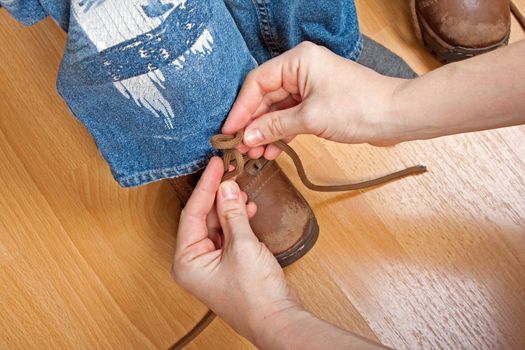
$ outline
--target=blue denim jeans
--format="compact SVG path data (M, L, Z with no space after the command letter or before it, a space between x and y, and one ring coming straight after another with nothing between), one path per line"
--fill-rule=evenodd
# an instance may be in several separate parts
M247 73L258 65L306 40L323 45L340 55L353 60L358 60L362 45L353 1L344 0L44 0L0 0L0 4L22 23L29 25L51 15L62 28L68 32L67 43L58 76L57 89L74 115L86 126L109 165L116 180L124 187L135 186L162 179L190 174L203 168L215 152L209 142L210 137L218 132Z

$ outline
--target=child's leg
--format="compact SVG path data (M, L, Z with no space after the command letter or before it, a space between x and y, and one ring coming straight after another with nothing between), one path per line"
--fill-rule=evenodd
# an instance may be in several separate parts
M363 35L363 49L358 62L359 63L376 71L381 74L388 76L409 79L417 77L417 75L404 60L385 47L369 38Z
M354 1L344 0L274 0L270 1L260 0L224 0L253 55L260 63L294 47L303 41L310 41L328 48L332 51L344 57L354 60L358 60L362 45L362 39L359 29Z
M148 0L85 0L72 4L67 49L59 75L58 88L76 116L84 123L95 138L117 181L124 186L134 186L164 178L185 175L203 167L212 153L209 138L218 131L246 74L256 65L222 1L206 0Z
M295 46L301 42L307 40L326 47L339 55L356 61L385 75L407 78L411 78L416 75L403 60L384 47L365 37L360 34L355 6L352 0L274 0L270 1L256 0L224 0L227 6L235 20L253 56L261 63Z
M212 0L76 0L72 1L14 0L8 9L15 16L29 25L50 14L68 31L68 41L59 73L57 87L73 113L87 128L95 140L118 182L123 186L134 186L161 179L185 175L203 168L214 151L209 142L210 137L218 132L246 75L256 64L223 2ZM69 13L68 19L63 19L64 13ZM63 8L66 4L70 6L66 12Z

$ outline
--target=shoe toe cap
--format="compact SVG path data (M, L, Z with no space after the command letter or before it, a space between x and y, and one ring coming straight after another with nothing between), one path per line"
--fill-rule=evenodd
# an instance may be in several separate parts
M418 11L433 32L449 45L470 48L483 48L499 44L507 38L510 28L510 8L508 0L451 0L437 1L427 0L418 2Z

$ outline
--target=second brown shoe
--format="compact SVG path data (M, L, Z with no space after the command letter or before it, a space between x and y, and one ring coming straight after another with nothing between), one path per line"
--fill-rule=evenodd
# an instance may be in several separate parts
M510 7L509 0L410 0L416 33L429 50L435 54L439 59L445 62L451 62L460 60L493 50L508 43L510 32Z
M302 257L314 246L319 234L319 228L313 212L306 201L293 185L275 161L260 160L254 161L253 166L245 168L244 172L236 178L242 191L247 193L249 200L257 204L257 212L250 222L252 229L260 241L266 245L283 267L289 265ZM182 206L186 203L202 172L168 180L173 186Z

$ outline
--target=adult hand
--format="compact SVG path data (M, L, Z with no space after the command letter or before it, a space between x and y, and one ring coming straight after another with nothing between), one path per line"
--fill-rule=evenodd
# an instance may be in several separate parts
M299 307L299 302L290 291L281 268L272 254L255 236L249 224L249 217L255 215L255 207L253 203L246 204L246 196L234 181L221 182L223 171L222 161L215 156L210 162L181 214L177 237L177 243L173 266L173 276L179 284L199 299L243 336L255 343L269 320L280 312Z
M244 144L240 151L249 151L250 157L257 158L263 155L268 159L275 159L280 152L276 146L260 147L281 139L288 141L298 134L313 134L329 140L347 143L361 143L366 142L380 145L396 143L391 130L395 125L403 122L394 113L393 98L398 88L405 80L386 77L349 60L340 57L323 47L310 43L302 43L295 48L263 64L249 74L235 102L223 127L222 133L232 134L245 127Z

